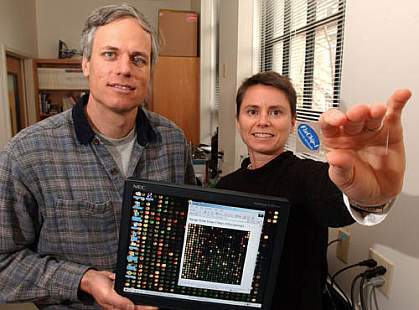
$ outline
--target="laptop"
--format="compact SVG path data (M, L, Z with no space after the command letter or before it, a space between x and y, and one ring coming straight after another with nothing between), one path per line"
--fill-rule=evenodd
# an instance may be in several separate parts
M289 212L289 203L282 198L184 185L175 185L129 178L125 184L121 221L115 285L115 289L120 295L125 296L137 304L151 305L166 309L234 309L270 309L280 260Z

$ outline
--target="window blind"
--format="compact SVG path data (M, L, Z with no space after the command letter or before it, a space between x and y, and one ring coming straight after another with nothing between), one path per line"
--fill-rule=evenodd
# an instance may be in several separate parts
M340 102L340 91L343 45L343 39L345 4L345 0L256 0L255 5L255 60L258 64L256 71L264 71L273 70L290 78L297 92L297 121L317 121L321 113L332 107L338 107ZM295 143L295 137L290 137L289 144Z

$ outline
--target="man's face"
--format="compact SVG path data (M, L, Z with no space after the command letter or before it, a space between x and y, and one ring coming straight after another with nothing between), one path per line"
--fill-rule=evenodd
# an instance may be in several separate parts
M82 66L84 75L88 78L89 82L90 93L89 104L93 103L100 106L101 109L110 110L117 113L125 113L137 108L144 100L146 96L150 77L151 45L151 37L149 33L145 32L137 20L130 18L123 18L100 27L95 31L92 47L92 53L89 61L84 56Z

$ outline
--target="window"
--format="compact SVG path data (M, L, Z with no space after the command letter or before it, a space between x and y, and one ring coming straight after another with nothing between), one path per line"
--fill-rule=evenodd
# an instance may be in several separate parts
M292 81L297 93L297 121L317 121L321 113L332 107L338 107L340 99L340 88L343 42L345 0L257 0L255 6L255 35L257 66L256 71L264 71L273 70L289 77ZM296 137L290 137L289 145L293 144L292 140Z

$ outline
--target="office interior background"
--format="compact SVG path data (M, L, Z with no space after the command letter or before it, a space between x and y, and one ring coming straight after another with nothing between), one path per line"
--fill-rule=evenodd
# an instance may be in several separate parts
M385 100L397 88L409 88L414 93L403 113L403 120L407 162L404 187L387 219L375 227L365 227L355 224L344 229L351 235L347 264L352 264L368 257L371 248L394 264L389 290L386 296L379 291L377 298L381 310L410 310L419 309L419 286L417 282L419 275L419 185L418 162L419 150L417 146L419 106L417 100L419 92L419 62L418 58L419 42L419 3L414 0L391 1L387 0L345 0L342 60L340 64L340 77L339 108L344 109L355 103L368 103ZM246 151L235 128L235 93L242 80L258 70L260 63L260 56L255 43L258 38L255 1L249 0L137 0L127 1L139 8L157 29L159 9L194 11L199 14L199 33L200 43L199 142L209 144L217 126L219 130L219 148L225 153L219 167L224 174L237 168ZM82 26L88 14L96 7L117 2L104 0L0 0L0 150L13 135L8 92L10 86L7 73L6 55L16 57L22 62L25 81L23 92L26 99L26 125L36 122L32 58L57 58L58 41L63 40L71 48L79 49L79 40ZM336 258L336 244L332 244L328 253L329 269L332 273L347 265ZM351 270L340 276L337 282L346 292L350 292L350 284L357 271ZM0 309L35 309L31 304L0 305ZM330 240L336 238L338 232L330 229ZM173 102L179 106L183 102Z

